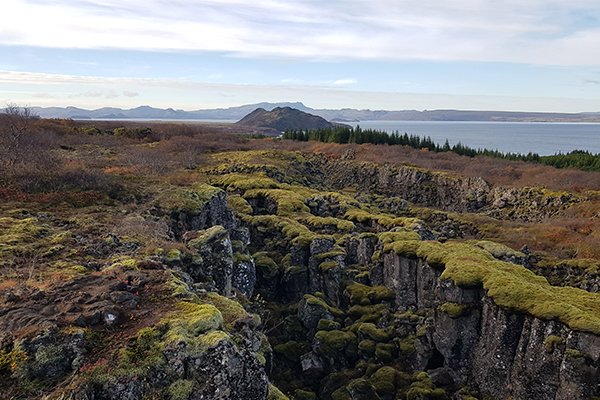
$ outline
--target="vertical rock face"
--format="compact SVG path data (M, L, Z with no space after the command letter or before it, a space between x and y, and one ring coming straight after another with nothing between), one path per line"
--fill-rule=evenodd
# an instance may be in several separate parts
M188 249L196 251L200 255L201 259L200 263L195 265L195 268L187 271L194 280L199 281L209 279L213 280L220 293L227 296L231 295L232 286L233 264L233 252L229 232L220 225L216 225L206 230L197 232L197 237L189 241L186 245Z
M310 246L310 257L308 262L309 284L309 293L322 292L335 303L339 305L340 295L340 289L341 271L345 266L345 251L340 247L335 245L335 239L331 237L319 238L313 240Z
M234 287L248 297L252 296L256 280L256 271L253 259L248 255L239 260L235 260L229 233L223 226L217 225L203 231L197 231L187 237L194 237L186 245L189 249L198 253L201 259L196 261L187 267L186 271L195 281L202 282L212 279L220 294L230 296Z
M264 369L253 354L246 350L238 349L231 340L221 340L219 344L199 357L184 357L184 366L182 378L194 379L198 384L190 394L190 399L207 399L232 400L237 399L260 400L267 398L268 380Z
M598 366L600 358L600 337L592 334L577 332L556 321L546 321L536 318L503 310L487 297L482 289L466 289L458 287L450 280L440 279L441 272L431 267L424 260L399 256L393 252L388 252L377 266L371 270L371 281L373 285L384 285L396 292L396 307L401 310L426 308L435 309L434 317L427 325L426 340L434 349L421 356L430 358L414 365L419 366L427 365L438 367L441 359L444 368L449 368L457 386L473 385L497 399L589 399L597 393L597 386L600 381ZM434 376L439 370L429 370ZM437 357L436 363L432 363L433 357Z
M488 196L492 187L483 178L459 178L410 167L395 165L381 165L335 160L331 161L313 157L312 162L320 164L330 184L334 187L339 188L355 185L364 190L385 195L398 196L406 200L420 205L438 207L448 210L462 212L469 212L480 209L488 204Z
M197 231L206 229L216 225L221 225L227 229L231 229L235 228L239 225L236 219L233 211L228 205L225 192L221 191L215 191L209 199L201 203L198 208L179 207L171 211L171 222L170 227L176 240L180 240L186 231Z
M200 255L191 261L183 262L182 268L196 282L206 282L214 284L221 295L230 296L234 287L247 297L252 296L256 282L256 270L254 261L247 251L246 247L250 242L250 234L248 229L241 227L233 211L228 205L225 192L209 185L199 185L190 191L183 191L173 196L168 205L171 209L170 216L170 229L175 239L185 241L188 249ZM235 255L232 241L236 242Z

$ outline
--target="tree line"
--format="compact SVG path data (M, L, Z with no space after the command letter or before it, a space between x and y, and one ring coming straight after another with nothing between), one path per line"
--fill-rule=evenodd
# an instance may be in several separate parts
M450 152L469 157L484 156L516 161L539 163L548 165L558 168L574 168L587 171L600 171L600 154L592 154L586 151L575 150L566 154L559 153L551 156L540 156L539 154L530 152L526 154L516 153L504 153L497 150L479 149L472 148L459 142L451 146L447 139L443 145L434 142L429 136L423 137L416 135L401 134L397 131L390 134L385 131L370 129L363 129L359 127L339 127L321 128L309 130L293 130L287 129L281 138L299 141L317 141L329 143L350 144L362 144L366 143L408 146L417 149L426 149L435 153Z

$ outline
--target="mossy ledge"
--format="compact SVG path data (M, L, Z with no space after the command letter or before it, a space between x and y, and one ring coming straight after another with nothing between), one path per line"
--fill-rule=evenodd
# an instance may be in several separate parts
M498 305L510 311L525 313L544 320L558 320L567 325L573 330L600 334L600 295L569 287L561 287L551 286L546 279L521 266L497 260L487 251L476 246L457 242L440 243L436 242L421 242L412 240L395 242L386 245L387 252L393 250L403 256L416 256L424 260L432 267L443 269L441 279L452 279L459 287L482 287L487 291L487 295Z

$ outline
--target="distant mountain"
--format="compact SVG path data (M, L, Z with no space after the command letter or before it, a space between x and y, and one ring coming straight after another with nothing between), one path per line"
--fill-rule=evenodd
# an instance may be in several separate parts
M220 120L239 120L253 111L260 108L269 111L278 108L288 107L322 117L328 121L351 122L370 120L405 121L489 121L514 122L600 122L600 112L576 113L515 112L501 111L440 110L426 110L422 111L412 110L391 111L387 110L360 110L347 108L341 109L312 109L299 102L270 103L265 102L235 107L190 111L154 108L147 106L142 106L127 110L109 107L93 110L89 110L73 107L60 108L56 107L45 108L39 107L31 107L31 111L43 118L102 119L167 119L178 120L197 119Z
M293 103L264 103L245 105L237 107L201 110L193 111L175 110L171 108L166 109L162 109L145 106L141 106L133 109L125 110L118 108L102 108L94 110L85 110L80 108L72 107L61 108L57 107L44 108L40 107L31 107L32 112L43 118L61 118L84 119L170 119L179 120L190 119L239 120L257 108L263 108L269 111L277 107L290 107L305 111L311 110L299 102Z
M277 107L272 110L268 111L263 108L256 109L236 123L240 125L249 126L269 128L282 132L288 129L312 129L333 127L334 125L321 117L304 112L300 110L289 107Z

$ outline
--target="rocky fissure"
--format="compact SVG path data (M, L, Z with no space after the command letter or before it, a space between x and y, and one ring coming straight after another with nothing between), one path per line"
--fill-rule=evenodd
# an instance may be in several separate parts
M294 171L317 168L321 174L308 178L329 189L353 188L352 194L308 188L278 171L257 175L242 168L224 177L211 170L211 183L196 183L187 188L172 188L159 194L147 214L165 220L169 247L157 249L141 261L126 257L92 265L93 271L43 290L9 290L0 310L3 345L0 370L12 379L74 379L65 392L77 399L318 399L322 400L509 399L592 399L599 394L600 326L592 307L597 303L598 279L595 269L561 263L549 266L535 256L484 240L477 226L448 213L480 213L502 219L539 220L559 214L584 199L575 195L560 195L540 189L496 189L480 178L461 178L400 165L380 165L328 158L322 155L294 161ZM121 329L130 331L125 343L104 344L99 338ZM114 234L105 243L108 251L124 243ZM563 293L573 294L574 302L551 301ZM544 304L530 306L533 297ZM555 292L557 287L578 292Z

